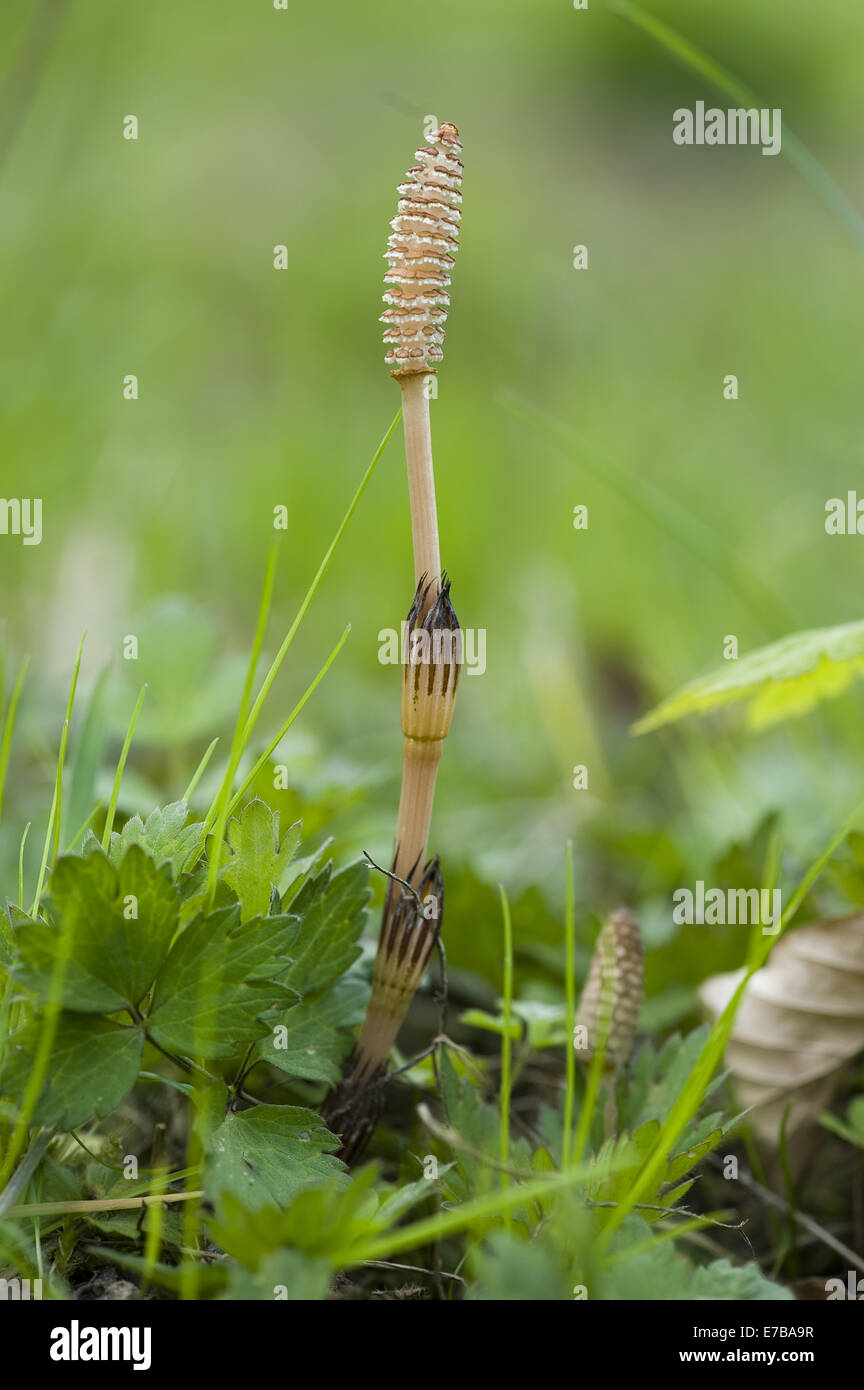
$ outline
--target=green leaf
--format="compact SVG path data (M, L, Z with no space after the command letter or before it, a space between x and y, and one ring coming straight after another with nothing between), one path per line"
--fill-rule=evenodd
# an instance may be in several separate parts
M48 997L61 934L70 948L60 1001L67 1008L83 1012L115 1012L140 1002L163 962L177 924L179 897L167 867L159 868L138 845L132 845L118 869L100 851L85 858L65 855L57 860L51 878L48 908L53 924L29 921L21 926L15 938L20 958L14 973L43 999Z
M194 1088L191 1098L195 1109L194 1128L201 1140L205 1150L209 1147L213 1132L224 1120L227 1112L230 1094L226 1085L221 1079L217 1078L210 1082L198 1085Z
M349 1183L342 1174L302 1190L284 1211L272 1208L250 1209L232 1192L226 1192L220 1201L218 1217L210 1220L215 1241L250 1271L259 1270L270 1254L288 1246L313 1260L326 1259L330 1268L352 1264L352 1251L385 1230L392 1228L407 1210L436 1191L435 1185L423 1179L395 1188L376 1188L377 1167L371 1163L354 1172Z
M704 1047L710 1030L702 1025L683 1038L677 1034L669 1037L657 1053L648 1042L638 1052L625 1083L618 1086L620 1152L630 1155L628 1146L635 1142L642 1150L636 1154L638 1168L647 1156L644 1141L649 1138L648 1150L657 1139L660 1126L669 1116ZM677 1186L719 1142L730 1126L723 1127L721 1115L715 1113L693 1118L684 1128L658 1177L654 1193L646 1201L656 1200L671 1205L667 1198L667 1188ZM611 1200L623 1198L633 1178L633 1168L628 1168L623 1179L620 1173L613 1176L602 1194ZM707 1097L723 1080L719 1075L704 1090Z
M328 1151L338 1148L339 1140L327 1130L313 1112L299 1107L259 1105L238 1113L230 1113L211 1135L204 1167L204 1191L217 1203L225 1192L230 1192L250 1210L259 1210L266 1206L284 1207L306 1186L344 1171L342 1163Z
M477 1008L472 1008L463 1012L460 1016L460 1022L464 1025L492 1032L502 1036L508 1031L513 1040L517 1041L522 1037L523 1025L518 1018L511 1019L508 1029L502 1016L498 1015L493 1015L484 1010Z
M84 1214L82 1218L87 1224L115 1241L127 1241L137 1245L157 1221L156 1208L148 1206L143 1212L134 1210L123 1211L93 1212ZM158 1220L161 1248L179 1250L183 1244L182 1217L177 1206L162 1205ZM132 1195L123 1191L117 1191L111 1195L119 1197Z
M499 1230L489 1236L484 1246L474 1253L471 1263L480 1283L470 1294L471 1301L572 1301L572 1281L568 1277L566 1261L551 1243L544 1245L529 1242Z
M839 1118L829 1112L823 1113L819 1118L822 1125L840 1136L857 1147L864 1149L864 1096L857 1096L850 1103L847 1110L847 1123L843 1123Z
M693 1030L683 1038L677 1033L669 1037L657 1053L649 1042L641 1047L633 1063L627 1085L620 1100L620 1124L628 1129L635 1130L650 1119L665 1121L677 1099L686 1080L695 1066L709 1035L708 1026L702 1025Z
M332 1177L322 1185L302 1190L285 1211L274 1212L272 1208L251 1209L232 1192L226 1192L221 1200L218 1219L210 1220L214 1238L219 1245L248 1269L257 1269L263 1256L284 1246L295 1248L313 1257L324 1257L349 1249L382 1228L382 1222L376 1218L379 1204L373 1188L377 1175L375 1165L366 1165L353 1175L347 1184L343 1176Z
M352 1036L346 1030L362 1020L364 1004L369 991L361 981L341 981L321 998L307 998L274 1017L270 1034L256 1045L254 1056L291 1076L312 1081L338 1082L341 1075L340 1065L352 1046Z
M288 990L273 977L284 973L289 965L286 954L298 930L296 918L288 916L260 917L241 925L239 904L209 913L200 913L178 937L158 978L148 1021L148 1033L167 1051L209 1059L234 1057L266 1030L258 1016L277 1003L284 1004Z
M12 972L19 981L43 1000L48 1000L51 989L52 971L60 942L57 928L43 921L28 918L19 924L16 936L17 953L12 965ZM123 1010L127 1002L121 994L75 960L70 958L66 963L57 1002L85 1013L111 1013Z
M690 1272L689 1291L681 1296L689 1299L704 1299L730 1301L790 1301L795 1298L791 1291L765 1278L754 1262L735 1267L729 1259L719 1259Z
M447 1124L466 1141L467 1147L456 1154L458 1172L449 1173L445 1185L449 1199L461 1201L472 1192L479 1193L500 1182L499 1176L485 1159L497 1164L500 1157L500 1117L498 1111L483 1103L474 1085L468 1080L460 1080L449 1051L443 1048L438 1059ZM511 1143L509 1161L513 1168L528 1171L531 1166L531 1151L527 1141L520 1139ZM497 1224L497 1218L491 1218L489 1224Z
M673 1207L683 1200L694 1184L696 1178L687 1180L668 1190L664 1191L662 1197L663 1207L668 1208ZM644 1218L650 1223L664 1219L663 1210L654 1212L646 1212Z
M663 1181L663 1189L669 1184L675 1185L720 1143L723 1137L723 1130L712 1124L718 1117L712 1116L708 1118L712 1125L706 1137L698 1142L692 1141L686 1149L670 1159ZM667 1205L667 1199L665 1189L661 1200Z
M93 1119L106 1116L117 1107L136 1081L141 1059L143 1036L139 1029L76 1013L60 1013L43 1086L31 1121L36 1124L55 1124L67 1131ZM31 1072L41 1024L37 1019L12 1041L0 1078L0 1088L12 1094L22 1094Z
M733 1301L791 1300L793 1296L787 1289L766 1279L754 1263L736 1267L726 1258L695 1268L676 1252L672 1244L662 1240L648 1240L650 1228L644 1220L631 1214L625 1220L610 1242L610 1252L614 1252L619 1261L602 1274L598 1290L591 1287L591 1280L573 1281L588 1283L589 1299L598 1296L605 1301L690 1301L695 1299Z
M505 1029L504 1013L492 1014L480 1008L470 1008L460 1015L460 1022L466 1025L493 1032L503 1037L506 1031L517 1041L525 1034L525 1042L528 1049L533 1050L551 1046L562 1046L566 1040L565 1012L564 1005L537 1000L516 998L512 1002L513 1017L510 1022L509 1030Z
M15 904L9 903L5 912L0 912L0 965L7 969L11 967L15 959L15 934L13 928L29 923L31 919Z
M265 1255L254 1274L235 1264L230 1265L229 1283L220 1298L232 1301L318 1301L326 1297L330 1287L332 1274L328 1261L321 1259L310 1259L298 1250L284 1249Z
M598 1158L598 1180L588 1187L593 1200L617 1203L631 1188L634 1176L641 1168L656 1142L660 1129L659 1120L651 1120L642 1125L633 1134L621 1133L615 1139L609 1138L600 1150ZM604 1160L607 1156L616 1160L614 1170L608 1173Z
M186 825L189 807L185 801L180 800L153 811L144 822L139 815L133 816L125 824L121 832L112 834L110 857L116 863L122 862L132 844L140 845L158 865L169 863L173 877L177 878L202 828L196 821Z
M222 878L234 891L242 906L244 920L256 915L266 916L269 911L273 893L278 889L299 845L301 830L299 821L287 831L280 844L279 835L279 814L271 811L263 801L255 799L246 805L238 818L229 821L227 829L227 848L231 857Z
M429 1199L430 1195L435 1193L434 1180L425 1176L405 1183L401 1186L394 1188L388 1193L380 1196L375 1216L375 1222L378 1228L383 1230L397 1222L401 1217L418 1204ZM437 1171L439 1179L451 1171L455 1164L439 1164Z
M365 923L366 907L370 894L368 887L368 869L365 863L358 862L332 875L332 863L306 883L291 904L291 910L301 918L300 932L292 948L292 965L286 980L300 995L322 990L333 984L361 954L359 940Z
M824 700L841 694L856 676L864 675L864 620L851 623L792 634L737 660L724 662L722 667L690 683L664 701L633 726L633 733L641 734L694 713L704 712L744 698L751 701L748 717L750 728L757 729L805 712Z

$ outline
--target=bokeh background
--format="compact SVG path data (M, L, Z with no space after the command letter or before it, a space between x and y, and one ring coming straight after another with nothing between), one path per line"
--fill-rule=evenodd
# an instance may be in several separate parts
M758 868L768 815L781 816L790 864L806 861L862 794L861 694L855 690L806 720L754 737L732 716L634 740L628 726L662 695L721 661L724 636L737 635L742 653L784 633L861 617L862 539L825 536L825 504L861 479L861 246L787 159L740 148L678 148L671 139L674 108L728 100L599 0L578 12L565 0L442 0L434 6L339 0L276 11L269 0L10 0L0 11L0 234L2 495L43 497L45 538L37 548L0 536L7 689L23 656L30 655L0 826L5 892L14 898L19 838L30 820L24 876L36 878L74 649L88 631L69 756L99 765L95 783L67 789L64 841L88 812L88 791L104 796L138 687L150 682L119 805L125 815L178 796L212 736L228 742L278 504L288 508L266 650L273 654L399 401L379 341L382 258L399 182L430 114L459 124L465 149L464 221L438 398L432 405L443 554L462 625L487 629L487 673L464 679L441 775L433 837L448 876L447 935L456 972L494 995L501 961L495 883L512 891L522 979L559 971L564 842L574 839L581 941L587 946L596 917L625 899L639 911L652 953L648 976L660 1020L686 1011L704 946L676 941L668 907L670 887L702 877L716 883L738 844ZM386 451L267 705L262 731L274 731L350 621L350 640L281 751L291 787L258 789L315 838L332 833L338 854L389 855L399 778L398 671L378 662L378 632L405 616L413 589L406 487L399 437ZM861 207L864 11L843 0L650 0L647 10L687 36L775 107L851 201ZM712 937L712 968L740 961L743 942ZM139 661L123 662L121 640L139 636ZM573 765L588 764L589 790L572 789ZM722 399L726 374L739 376L740 399ZM126 114L139 117L139 140L121 138ZM123 400L126 374L139 376L140 399ZM589 530L573 531L577 503L589 506ZM585 243L590 267L573 270L573 245ZM288 246L288 269L273 270L274 245Z

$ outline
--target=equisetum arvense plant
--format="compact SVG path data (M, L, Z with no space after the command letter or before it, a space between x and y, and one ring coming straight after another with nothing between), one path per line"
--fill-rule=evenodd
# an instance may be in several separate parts
M457 127L446 121L428 139L399 188L399 202L387 248L383 322L387 364L400 387L412 527L415 590L406 625L402 662L403 773L390 881L384 905L371 994L363 1026L340 1087L329 1100L325 1113L331 1128L342 1137L341 1156L349 1161L359 1156L374 1126L380 1107L387 1060L412 999L429 964L443 923L443 882L438 860L426 861L436 779L444 741L450 729L461 656L461 633L450 599L450 582L441 570L429 412L429 384L442 357L450 275L458 245L461 197L461 147Z
M588 1068L599 1052L607 1088L605 1127L607 1136L615 1132L616 1125L615 1079L618 1069L628 1061L635 1038L643 999L644 981L644 950L639 926L628 909L620 908L608 917L599 935L578 1007L574 1042L579 1060Z

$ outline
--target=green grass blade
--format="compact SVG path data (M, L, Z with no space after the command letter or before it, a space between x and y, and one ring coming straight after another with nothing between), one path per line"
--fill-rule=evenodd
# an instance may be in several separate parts
M853 810L842 826L811 865L797 886L783 911L781 921L781 930L776 937L763 937L760 949L755 955L756 963L755 968L760 968L767 958L774 943L785 930L794 917L799 907L814 883L838 849L853 829L860 825L864 814L864 802L860 802Z
M576 1012L575 985L575 890L572 840L568 840L566 847L565 876L565 989L566 1011L566 1078L563 1121L561 1165L564 1169L568 1166L572 1147L576 1065L574 1041Z
M0 1193L0 1217L6 1216L24 1194L54 1136L54 1127L50 1126L38 1132L13 1177L5 1185Z
M219 737L215 737L212 741L200 761L190 781L183 794L182 800L188 803L194 793L203 774L207 767L219 741Z
M296 615L263 683L250 713L244 733L244 747L248 743L263 704L297 632L326 573L336 549L355 512L381 457L401 418L401 410L394 418L379 445L363 477L328 549L302 601Z
M373 1236L365 1243L335 1254L331 1259L335 1267L349 1267L374 1259L389 1259L398 1252L434 1244L444 1237L464 1230L474 1224L542 1199L560 1194L598 1175L597 1164L591 1161L572 1166L564 1173L494 1191L393 1231ZM605 1174L616 1171L617 1165L612 1161L602 1169Z
M148 1288L154 1270L159 1260L162 1242L164 1219L164 1205L156 1201L148 1211L149 1219L145 1240L144 1263L141 1280L142 1292ZM152 1193L160 1195L166 1191L170 1175L167 1169L163 1168L155 1174L152 1184Z
M65 811L65 820L68 825L79 827L86 818L96 802L96 784L104 753L107 735L106 703L108 668L104 667L100 672L89 697L70 763L69 791Z
M23 885L24 875L24 852L27 839L31 826L32 822L27 822L22 835L19 848L18 863L18 906L23 912L23 893L24 889Z
M512 1039L511 1035L513 988L513 945L510 907L503 885L499 885L503 919L504 939L503 1016L503 1028L501 1048L500 1126L499 1155L501 1166L501 1188L508 1188L510 1179L507 1170L509 1164L510 1142L511 1065ZM505 1214L505 1225L509 1228L509 1209Z
M0 1168L0 1191L5 1188L13 1172L18 1157L26 1143L32 1116L42 1090L53 1046L61 1010L62 990L72 946L69 929L64 926L59 933L47 999L41 1017L41 1027L32 1067L6 1155ZM45 863L44 857L35 906L30 915L35 915L40 897ZM72 690L73 697L78 670L77 665ZM45 848L50 842L50 823ZM63 729L68 730L68 716ZM81 645L79 645L78 658L80 663Z
M217 839L221 842L227 817L228 801L235 771L250 740L265 700L299 628L324 577L337 547L355 512L381 457L401 418L401 410L394 418L374 454L328 549L301 603L297 613L266 675L229 760L230 777L227 772L219 793L205 819L202 834L202 843L206 842L206 837L214 823L222 823L222 835L217 834ZM212 879L208 874L208 885L212 896L218 874L219 853L217 849L211 859L211 866L216 865ZM245 718L245 708L240 708Z
M5 785L11 746L11 742L19 700L29 663L29 658L25 658L19 667L7 710L2 721L2 741L0 741L0 816L2 816L2 809Z
M217 889L221 849L228 817L228 808L234 777L245 746L244 730L256 671L260 657L272 598L277 551L274 544L269 552L253 641L242 697L236 720L227 767L215 799L205 823L215 823L214 842L208 866L207 889L211 906Z
M110 847L111 835L124 771L135 728L147 689L146 682L140 690L130 721L121 751L111 791L102 838L102 848L107 852Z
M259 757L229 803L228 811L230 815L242 801L243 797L275 749L287 733L326 674L347 639L351 629L350 623L344 631L321 668L276 734Z
M54 789L40 868L35 895L30 915L35 916L39 909L48 861L53 846L55 856L59 842L61 814L63 773L68 737L86 633L84 633L79 641L67 703L66 714L61 735Z
M11 1003L14 989L14 982L11 975L4 970L0 987L0 1063L2 1063L6 1047L14 1027L14 1019L15 1011ZM24 886L24 850L31 825L29 821L25 826L19 846L18 861L18 888L17 905L23 912ZM10 948L14 949L15 943L14 934L8 917L5 912L0 914L0 932Z
M66 847L68 853L73 851L82 839L86 832L105 805L105 798L102 798L92 809Z

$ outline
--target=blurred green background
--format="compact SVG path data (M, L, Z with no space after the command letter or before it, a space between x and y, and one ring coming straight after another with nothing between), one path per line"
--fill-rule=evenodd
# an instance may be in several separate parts
M721 660L724 635L736 634L742 653L788 631L861 617L862 539L825 536L824 504L860 478L862 254L847 230L786 159L740 148L678 148L670 138L675 107L729 102L598 0L578 12L565 0L416 5L207 0L9 0L1 12L2 495L44 498L44 540L37 548L0 536L0 576L9 673L30 654L0 833L0 854L10 897L23 824L34 821L25 864L35 874L75 645L89 631L71 754L80 746L88 700L106 788L138 686L151 683L120 801L125 814L179 795L210 738L230 732L278 503L289 509L266 648L274 653L397 403L377 325L389 218L428 114L458 123L464 144L464 222L433 424L443 554L461 624L488 630L487 673L464 679L440 780L433 838L448 873L448 934L457 967L495 979L500 961L494 882L512 889L522 953L539 965L560 934L564 841L575 838L580 921L629 900L658 949L670 941L668 887L708 875L735 840L750 842L767 813L782 811L790 853L808 854L838 825L861 792L861 694L853 692L807 721L752 738L727 719L633 740L627 726L658 697ZM407 495L399 436L389 446L265 710L272 733L350 621L350 639L283 751L293 786L268 800L336 835L339 851L389 857L399 778L398 671L378 663L378 632L405 617L413 591ZM649 8L749 84L807 144L852 202L861 201L864 11L840 0L651 1ZM701 966L679 958L663 982L685 983ZM140 660L122 661L121 638L139 635ZM573 765L588 764L589 791L572 790ZM740 400L723 400L725 374L739 376ZM573 245L589 246L589 269L573 270ZM575 504L589 506L589 530L572 529ZM126 114L139 117L139 140L121 138ZM123 400L126 374L139 376L140 399ZM289 269L273 270L273 246L286 244Z

